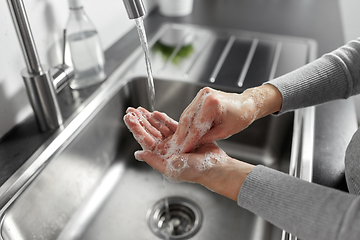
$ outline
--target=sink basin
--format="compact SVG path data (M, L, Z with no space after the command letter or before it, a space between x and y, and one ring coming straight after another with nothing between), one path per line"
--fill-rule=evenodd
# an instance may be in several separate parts
M159 239L159 232L151 227L161 224L161 218L164 214L165 199L169 198L169 206L178 230L182 225L177 219L184 219L190 223L185 226L190 229L188 235L180 233L169 238L174 239L249 239L260 240L281 238L281 230L246 210L238 207L236 203L197 184L185 183L171 183L163 179L162 175L143 162L139 162L134 159L133 153L140 148L124 124L122 118L127 107L148 106L147 83L143 70L138 70L143 64L139 59L140 49L122 65L94 94L84 105L81 112L71 117L65 124L64 129L59 129L49 141L31 157L17 173L0 190L1 216L0 239L145 239ZM305 128L302 118L305 114L297 112L274 117L270 116L261 119L242 132L218 143L230 156L254 164L262 164L286 172L297 169L296 172L305 173L302 169L307 164L295 165L306 155L301 153L302 141L308 140L300 134ZM204 79L210 78L196 68L194 77L189 64L179 64L171 71L162 68L170 62L165 59L165 65L153 67L162 70L155 74L155 82L157 110L165 112L176 120L202 87L210 85ZM270 44L275 47L274 51L266 51L266 41L270 41L268 35L264 44L260 44L263 35L255 35L262 54L271 53L270 59L279 58L276 65L272 64L263 71L274 76L288 70L281 52L276 53L278 44ZM217 89L241 93L245 88L239 85L238 79L222 84L221 78L230 79L221 69L210 75L216 79L211 86ZM257 82L251 82L247 75L242 77L243 85L249 87ZM171 72L182 72L182 68L189 70L185 74L169 76ZM238 50L243 43L236 38L233 42ZM251 65L247 67L251 74L258 76ZM245 44L250 52L255 41L250 41L249 45ZM166 26L158 31L164 33L170 26ZM190 62L203 57L196 54ZM192 225L196 225L196 231L190 234ZM157 40L155 36L150 45L154 45ZM213 42L213 48L221 43L221 38L219 43ZM260 58L255 50L253 58ZM214 61L214 65L219 65L219 61ZM250 37L248 32L244 41ZM208 59L206 53L203 58Z
M210 191L199 185L187 183L174 184L162 179L161 175L146 164L135 160L132 153L140 148L121 120L127 106L146 106L146 78L135 78L122 87L120 91L95 117L73 141L70 145L51 161L31 184L8 209L2 223L2 234L5 239L26 239L30 236L42 236L46 239L51 239L60 233L61 227L71 219L67 230L63 231L64 239L156 239L148 226L147 217L148 212L157 201L170 196L180 196L193 201L199 206L204 215L202 226L193 239L237 239L240 235L247 239L271 239L272 234L279 235L279 230L266 223L251 213L237 206L235 202ZM240 159L253 163L260 163L279 168L289 163L292 120L292 114L276 117L269 116L240 133L226 140L221 141L220 145L231 150L230 155L235 155ZM197 84L160 80L155 80L158 110L166 112L174 119L178 119L181 113L202 86ZM107 193L93 196L98 191L105 191L102 184L97 191L93 187L101 178L106 180ZM75 237L67 235L73 234L73 227L79 232L78 225L87 225ZM78 215L93 213L85 218L77 216L70 218L79 205ZM259 232L263 232L264 238L253 238ZM94 197L103 198L94 205L93 201ZM115 150L116 155L109 156L109 154Z

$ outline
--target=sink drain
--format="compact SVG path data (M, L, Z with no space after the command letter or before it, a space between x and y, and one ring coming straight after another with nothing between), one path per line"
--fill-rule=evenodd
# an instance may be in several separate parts
M188 239L197 233L200 228L202 221L202 213L198 205L191 201L185 198L179 197L168 197L170 198L162 199L157 202L151 210L148 220L149 220L149 225L152 231L159 237L163 239L172 240ZM168 208L166 207L168 204Z

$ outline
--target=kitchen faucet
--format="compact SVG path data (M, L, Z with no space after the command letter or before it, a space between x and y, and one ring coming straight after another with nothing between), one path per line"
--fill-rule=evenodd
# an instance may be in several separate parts
M57 94L63 87L70 80L74 77L74 72L73 68L63 63L51 69L46 66L41 64L31 30L23 0L7 0L8 5L20 44L24 56L26 67L21 72L26 88L27 94L40 130L44 132L49 130L53 130L62 125L63 121L57 98ZM146 11L142 0L123 0L127 12L130 19L138 18L144 15ZM65 35L64 38L64 47L63 51L65 51Z
M72 68L63 63L51 69L46 66L41 64L37 51L23 1L21 0L7 0L8 5L24 57L26 66L21 72L26 88L27 94L40 130L44 132L49 130L53 130L62 125L63 121L56 95L63 87L65 83L74 76L74 72Z

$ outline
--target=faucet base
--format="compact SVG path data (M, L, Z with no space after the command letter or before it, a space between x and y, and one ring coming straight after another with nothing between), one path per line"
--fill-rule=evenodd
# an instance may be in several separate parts
M26 68L21 71L21 74L24 80L29 100L34 112L41 131L53 130L59 127L63 122L59 106L56 100L56 95L55 90L53 84L52 76L50 74L50 69L46 66L42 66L43 71L38 74L30 74Z

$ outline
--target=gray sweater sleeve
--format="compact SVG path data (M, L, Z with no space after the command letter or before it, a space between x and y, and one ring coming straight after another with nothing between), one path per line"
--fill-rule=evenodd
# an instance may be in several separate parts
M242 186L238 196L238 202L239 206L243 207L264 218L264 219L304 240L358 240L360 235L360 196L353 195L329 188L304 181L280 172L261 166L256 166L248 176Z
M351 240L359 239L360 233L360 196L350 194L304 181L262 166L256 166L246 179L238 195L238 204L260 216L279 227L295 235L304 240L340 240L344 239ZM281 113L304 107L310 106L341 98L347 98L360 92L360 38L359 38L297 70L268 82L278 88L283 98ZM348 150L360 153L360 140L356 144L355 150ZM355 165L360 165L360 159L356 159Z
M268 82L278 88L282 95L283 99L283 104L280 113L285 112L304 107L311 106L337 99L343 99L360 93L360 38L352 41L332 52L324 55L320 58L294 71Z

